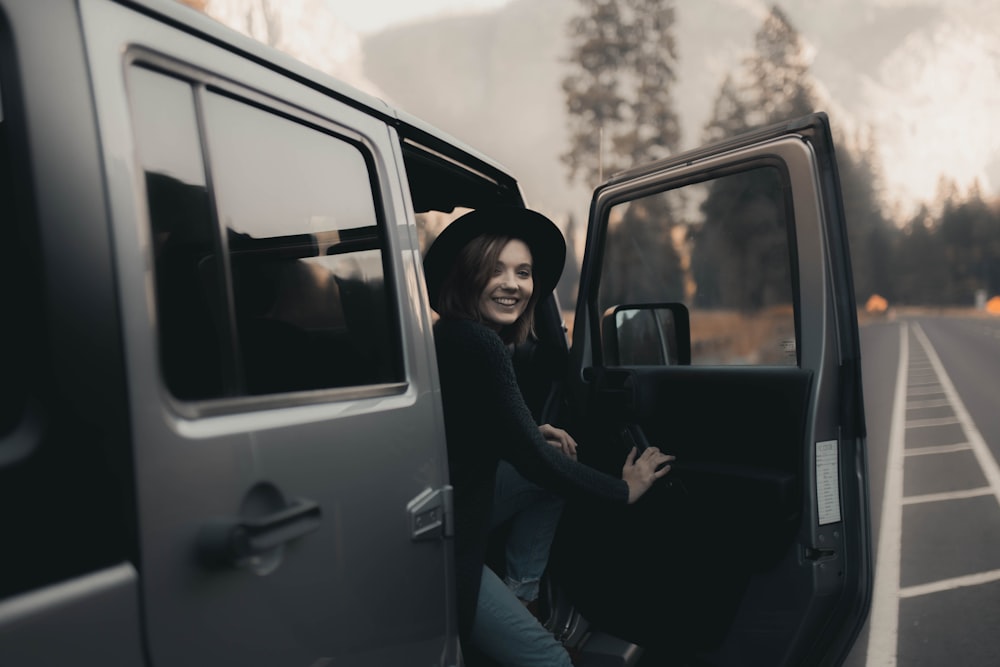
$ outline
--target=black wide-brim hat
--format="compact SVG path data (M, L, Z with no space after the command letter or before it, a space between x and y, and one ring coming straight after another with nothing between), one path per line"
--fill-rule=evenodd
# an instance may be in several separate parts
M540 301L553 291L563 271L566 254L566 243L560 230L549 218L533 210L509 206L476 209L456 219L442 231L427 251L423 261L425 277L431 305L436 309L442 286L454 267L459 253L468 243L480 235L488 233L516 238L525 242L532 254L532 264L533 290Z

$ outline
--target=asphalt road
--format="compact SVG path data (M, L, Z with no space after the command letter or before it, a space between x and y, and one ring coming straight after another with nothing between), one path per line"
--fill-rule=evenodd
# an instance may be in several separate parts
M861 328L873 535L876 562L876 585L872 611L862 634L845 664L849 667L991 666L1000 664L1000 503L1000 334L1000 318L920 316L870 323Z

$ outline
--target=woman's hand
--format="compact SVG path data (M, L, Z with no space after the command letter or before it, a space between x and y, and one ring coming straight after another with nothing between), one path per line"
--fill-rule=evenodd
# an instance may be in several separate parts
M538 427L543 436L549 444L559 449L564 455L573 460L577 460L577 444L573 438L564 430L547 424L543 424Z
M649 447L636 459L637 448L633 447L625 461L622 471L622 479L627 483L629 491L628 503L631 504L637 501L653 484L656 480L666 475L671 469L669 464L657 471L657 467L675 459L674 456L663 454L657 447Z

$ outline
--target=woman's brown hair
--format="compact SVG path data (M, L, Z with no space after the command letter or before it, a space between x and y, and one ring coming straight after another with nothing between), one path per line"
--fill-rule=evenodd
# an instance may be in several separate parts
M442 317L473 320L479 322L484 321L479 308L479 299L488 282L504 248L513 237L491 234L481 234L467 243L458 254L451 272L442 284L436 309ZM526 308L516 322L501 329L499 333L503 341L508 344L517 344L523 342L534 333L534 311L539 292L533 291Z

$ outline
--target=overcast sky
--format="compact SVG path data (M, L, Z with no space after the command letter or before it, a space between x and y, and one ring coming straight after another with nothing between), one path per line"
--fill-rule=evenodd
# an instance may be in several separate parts
M410 22L423 18L427 18L456 13L467 13L492 9L509 3L510 0L325 0L335 15L359 33L370 33L395 24Z

